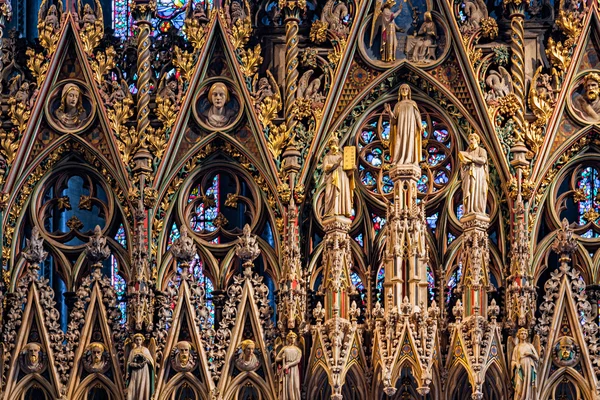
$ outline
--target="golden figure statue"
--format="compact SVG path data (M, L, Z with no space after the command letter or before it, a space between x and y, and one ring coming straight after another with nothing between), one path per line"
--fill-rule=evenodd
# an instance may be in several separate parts
M380 51L381 61L388 62L392 62L396 60L396 53L398 46L398 39L396 34L401 28L397 26L395 19L401 12L401 8L397 11L393 13L392 8L396 3L394 0L386 0L385 2L378 0L375 6L375 12L372 23L370 39L370 46L372 46L374 38L376 32L381 28L381 38Z

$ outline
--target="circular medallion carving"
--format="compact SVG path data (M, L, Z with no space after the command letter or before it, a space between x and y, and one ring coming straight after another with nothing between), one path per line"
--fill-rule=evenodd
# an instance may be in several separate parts
M591 124L600 123L600 71L586 71L576 79L571 91L571 95L568 97L569 109L574 117L580 122L584 124Z
M233 83L220 78L207 80L198 92L193 110L195 118L202 127L210 131L220 130L227 130L231 128L241 119L243 106L238 94L233 88Z
M554 345L552 357L553 361L557 366L562 367L568 367L573 366L578 363L580 355L580 349L573 338L569 336L563 336Z
M109 367L108 358L109 356L103 343L93 342L88 345L85 350L83 357L83 365L85 370L90 373L103 373L107 371Z
M62 81L55 85L51 91L45 106L45 110L50 126L58 132L71 133L78 133L89 127L95 116L95 105L88 88L83 82L76 80L70 79Z
M19 362L21 370L26 373L41 373L46 370L47 363L47 359L45 354L42 350L40 343L32 342L25 345L20 353Z
M171 365L174 370L178 372L187 372L191 371L195 368L196 364L196 356L192 346L190 342L184 341L179 341L175 346L171 353L170 360Z

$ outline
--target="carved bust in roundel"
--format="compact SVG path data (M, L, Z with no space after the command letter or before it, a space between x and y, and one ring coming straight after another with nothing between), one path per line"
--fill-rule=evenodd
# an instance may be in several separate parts
M54 111L54 115L59 122L67 129L76 129L82 126L88 119L88 114L83 105L83 100L84 96L80 87L74 83L67 83L62 88L59 107Z
M46 369L47 363L46 355L43 353L41 345L38 343L32 342L25 345L20 353L19 362L21 370L26 373L42 373Z
M179 341L175 346L171 353L170 359L171 365L174 370L178 372L187 372L191 371L195 368L196 364L196 358L191 343L184 341Z
M103 343L93 342L88 345L85 350L83 358L83 365L86 371L90 373L103 373L107 371L109 366L108 359L108 353Z
M554 347L552 357L553 361L557 366L564 367L568 367L573 366L578 363L580 355L580 349L573 338L568 336L562 336L556 343Z

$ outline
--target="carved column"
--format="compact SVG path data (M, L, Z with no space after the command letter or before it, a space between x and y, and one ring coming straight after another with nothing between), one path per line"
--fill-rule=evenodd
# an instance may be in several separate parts
M421 176L421 168L417 165L394 165L390 170L390 177L394 183L394 203L388 206L388 234L386 238L387 246L385 256L385 277L384 286L386 294L392 292L393 306L400 307L405 297L415 306L427 302L427 275L425 235L426 225L423 205L417 203L417 183Z
M279 0L279 7L284 11L286 29L285 80L285 91L284 110L287 129L293 130L296 120L292 112L292 108L296 97L298 77L299 76L298 69L298 33L300 18L300 13L306 9L306 0Z
M516 144L523 144L524 140L525 122L525 41L524 21L526 2L521 0L504 0L504 6L508 9L509 17L511 21L511 40L510 44L511 54L511 76L513 83L513 87L518 105L517 110L514 116L515 126L515 140Z
M134 2L132 7L136 21L138 31L137 46L137 87L138 91L137 96L137 130L140 135L145 135L149 126L149 116L150 110L149 105L150 101L151 69L151 39L150 34L152 30L152 23L151 21L156 5L153 1L139 0Z

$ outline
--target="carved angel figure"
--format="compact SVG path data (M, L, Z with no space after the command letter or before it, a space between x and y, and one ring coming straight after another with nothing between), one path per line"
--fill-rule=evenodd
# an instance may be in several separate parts
M14 104L20 104L29 110L32 106L32 92L35 87L35 83L30 83L23 80L19 73L9 80L9 93L10 97L9 102L14 102Z
M102 8L99 0L95 0L95 11L87 2L82 8L82 4L81 0L78 0L77 8L79 18L79 22L82 29L85 30L90 28L94 28L96 24L103 24L103 19Z
M311 80L311 76L314 74L314 70L309 70L304 72L300 79L298 84L297 97L303 99L309 100L311 104L311 107L313 110L318 109L323 105L325 97L319 90L321 86L321 77L316 77Z
M277 354L275 361L278 365L277 376L278 374L279 400L301 400L301 390L299 364L302 357L302 351L294 344L297 336L292 330L286 335L286 344Z
M488 17L488 11L486 6L483 0L465 0L464 5L464 11L467 18L465 22L460 29L462 33L466 33L473 32L480 28L480 24L481 20Z
M349 15L348 6L339 0L336 5L336 0L328 0L323 9L321 20L328 24L328 29L337 36L344 38L348 36L349 30L345 21Z
M48 5L48 0L42 0L38 14L38 31L46 30L50 30L52 33L56 33L59 29L61 24L61 16L59 10L62 11L63 7L62 5L62 1L58 1L58 7L54 4Z
M393 0L381 0L377 0L375 7L375 11L372 22L370 38L370 46L372 46L375 35L378 31L381 31L381 38L380 53L381 61L388 62L392 62L396 60L396 53L398 46L398 39L396 33L396 31L402 29L396 25L395 19L401 12L401 8L394 13L391 8L397 3Z
M154 392L154 358L148 348L144 346L144 336L140 333L133 335L133 342L132 347L127 358L127 369L126 373L127 389L127 400L150 400Z
M247 13L248 9L246 11L240 1L236 0L231 0L230 4L225 4L225 14L227 17L227 22L229 26L235 25L238 20L244 20L249 13ZM247 9L250 6L246 6Z
M535 387L539 357L535 348L528 340L528 330L522 327L518 332L516 342L517 342L512 354L511 364L511 368L513 379L513 384L515 391L514 400L531 400L535 399Z
M489 103L497 100L513 92L513 88L512 79L509 73L504 67L500 66L497 71L491 70L485 80L486 84L489 89L485 96L486 101Z

